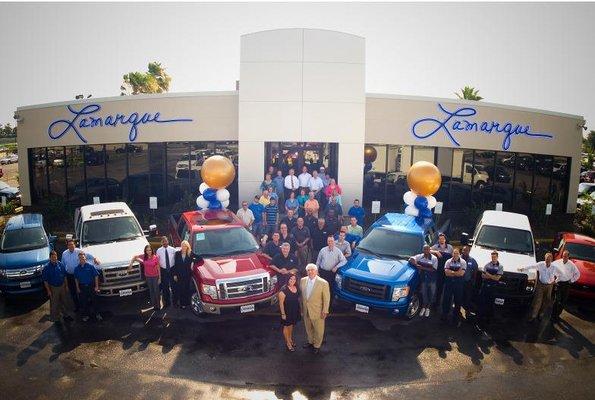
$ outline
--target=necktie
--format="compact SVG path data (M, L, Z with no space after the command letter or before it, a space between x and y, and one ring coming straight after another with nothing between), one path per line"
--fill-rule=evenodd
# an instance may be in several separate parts
M163 248L165 249L165 253L166 269L169 270L170 268L170 263L169 254L167 250L167 248Z
M290 176L291 184L291 188L292 190L295 189L294 184L293 176Z

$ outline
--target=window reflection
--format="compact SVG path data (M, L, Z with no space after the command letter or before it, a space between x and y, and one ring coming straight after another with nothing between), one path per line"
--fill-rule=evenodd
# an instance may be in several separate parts
M104 183L106 194L106 201L118 201L122 200L122 188L121 183L126 177L126 152L122 150L122 146L110 144L112 145L106 145L107 172L107 177Z
M568 181L570 162L570 158L564 157L554 157L553 161L552 178L550 194L550 199L553 205L553 208L559 212L566 212L566 208L568 188Z
M536 164L536 172L534 175L533 184L533 188L531 192L531 209L532 213L538 214L542 215L545 211L546 204L550 203L550 183L552 175L553 161L553 157L549 156L542 156ZM517 168L517 176L522 170L521 168Z
M29 152L30 176L31 174L32 190L31 195L33 200L37 201L44 198L48 195L47 174L47 169L46 148L39 148L35 149L30 149Z
M93 145L91 146L84 146L84 156L87 180L86 178L87 190L87 203L92 203L94 197L99 197L100 202L107 202L105 184L106 186L105 171L105 166L106 156L103 145ZM80 190L84 191L84 182L80 182Z
M68 182L68 193L69 201L71 204L79 206L85 203L86 199L85 189L84 170L83 149L79 146L70 146L66 148L66 158L65 156Z
M48 149L48 162L49 184L49 191L53 194L65 197L66 193L66 187L65 174L66 162L63 147L54 147Z

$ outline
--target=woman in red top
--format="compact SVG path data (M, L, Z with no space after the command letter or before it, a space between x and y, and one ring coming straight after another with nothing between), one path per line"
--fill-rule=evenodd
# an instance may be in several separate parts
M146 281L149 291L151 304L152 304L155 311L159 311L161 307L159 286L160 284L160 272L159 258L153 251L150 245L145 246L143 255L134 256L130 262L128 269L129 273L132 269L132 265L136 260L141 264L144 271Z
M326 197L330 199L330 197L335 196L337 200L337 203L341 204L340 201L342 193L342 191L341 187L337 184L335 179L331 177L329 184L325 189L325 193Z

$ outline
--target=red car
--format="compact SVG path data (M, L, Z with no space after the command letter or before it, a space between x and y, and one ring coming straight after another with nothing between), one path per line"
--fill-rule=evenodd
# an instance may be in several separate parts
M194 263L192 272L194 285L196 290L192 297L191 308L196 315L219 314L230 311L244 313L255 311L258 308L276 304L279 288L276 273L268 267L268 259L261 254L257 242L241 221L233 212L226 210L193 211L172 215L169 222L169 232L174 245L178 248L182 240L187 240L195 254L202 257L202 260Z
M595 239L587 236L566 232L557 233L553 243L554 249L554 259L561 259L563 250L568 250L570 254L570 258L578 268L580 272L580 279L572 285L570 293L571 297L591 300L595 299Z

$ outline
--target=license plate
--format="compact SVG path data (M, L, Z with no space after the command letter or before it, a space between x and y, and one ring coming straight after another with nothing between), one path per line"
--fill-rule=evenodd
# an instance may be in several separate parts
M31 282L29 281L23 281L25 282L20 282L20 288L24 288L23 289L27 288L31 288Z
M119 296L121 297L128 296L132 295L132 289L125 289L123 290L119 290Z
M255 306L254 304L250 304L248 305L244 305L240 307L240 311L241 313L245 313L255 311Z
M369 306L362 305L360 304L356 304L355 309L356 311L364 313L369 313Z
M495 304L498 305L503 305L505 301L503 298L495 298Z

